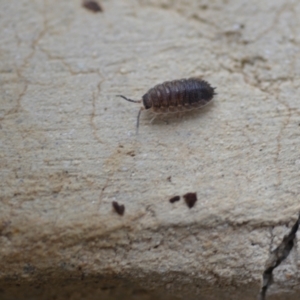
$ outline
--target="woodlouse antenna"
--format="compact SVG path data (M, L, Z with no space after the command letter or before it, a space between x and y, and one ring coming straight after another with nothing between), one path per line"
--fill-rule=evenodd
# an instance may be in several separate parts
M142 109L143 111L144 109L144 107L141 107L138 113L136 127L136 134L138 133L139 125L139 121ZM129 99L122 95L115 95L122 98L130 102L136 103L140 103L143 101L141 100L135 100Z
M129 99L122 95L117 95L115 96L120 97L130 102L136 103L140 103L143 101L141 100L135 100Z

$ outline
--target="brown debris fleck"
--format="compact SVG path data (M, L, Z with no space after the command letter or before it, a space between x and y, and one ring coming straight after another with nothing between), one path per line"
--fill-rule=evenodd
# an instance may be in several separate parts
M178 196L175 196L169 199L169 202L172 203L176 202L180 200L180 196L176 195Z
M197 194L195 193L188 193L183 196L186 203L189 208L192 208L195 204L197 200Z
M98 2L89 0L84 0L82 4L82 6L91 11L96 12L102 12L103 10L101 6L100 6Z
M125 211L125 207L124 205L120 205L117 201L113 201L112 204L112 205L114 209L119 215L123 216Z

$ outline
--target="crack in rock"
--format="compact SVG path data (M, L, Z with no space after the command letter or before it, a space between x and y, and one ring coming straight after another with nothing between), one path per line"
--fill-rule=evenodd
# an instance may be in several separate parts
M300 220L300 213L296 222L293 226L289 233L290 234L285 235L281 243L276 249L272 251L266 263L266 265L265 269L263 273L263 278L262 287L259 294L259 300L265 300L267 291L273 282L273 270L281 264L281 262L287 258L294 245L294 242L298 228L299 228Z

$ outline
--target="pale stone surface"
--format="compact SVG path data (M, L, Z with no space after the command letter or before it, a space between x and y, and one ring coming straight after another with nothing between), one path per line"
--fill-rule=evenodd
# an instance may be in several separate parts
M15 295L35 295L46 298L53 294L59 299L67 299L67 294L78 300L86 292L90 299L120 299L119 291L129 299L169 299L219 299L217 295L230 299L254 299L259 290L262 273L270 251L277 246L296 220L300 205L299 105L300 83L300 2L291 0L247 1L178 1L103 1L104 13L95 14L82 8L79 1L14 1L0 1L0 187L1 191L0 232L0 294L10 300ZM202 110L188 113L179 118L174 116L158 118L150 125L151 114L142 113L139 135L135 136L135 123L139 106L115 97L118 93L138 100L151 87L162 81L200 75L217 88L218 95L213 103ZM270 299L296 299L300 281L298 251L295 247L290 256L275 272L275 282L269 291ZM191 210L182 200L170 205L168 198L197 191L198 201ZM122 218L112 210L111 202L115 200L125 205L125 214ZM71 276L75 281L89 277L96 285L68 283ZM30 284L44 286L38 292L31 290ZM51 294L47 281L51 282Z

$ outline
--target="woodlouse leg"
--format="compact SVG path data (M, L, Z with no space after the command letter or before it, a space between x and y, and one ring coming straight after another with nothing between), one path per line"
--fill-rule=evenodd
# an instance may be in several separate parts
M150 120L150 124L152 124L152 123L157 116L157 114L154 114L154 117Z
M178 111L176 114L176 117L182 119L183 115L182 111Z
M137 119L136 130L136 134L138 134L139 125L139 121L142 110L144 110L144 107L141 107L138 113Z

